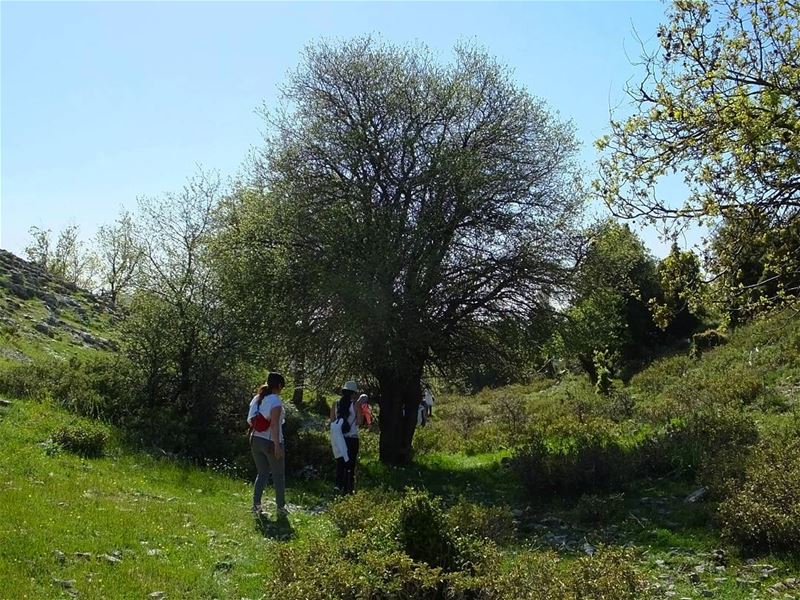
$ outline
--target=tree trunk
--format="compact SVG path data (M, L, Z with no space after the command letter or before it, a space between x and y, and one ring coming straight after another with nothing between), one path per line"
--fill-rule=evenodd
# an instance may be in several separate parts
M412 442L417 422L417 412L421 398L420 376L422 369L413 369L414 374L401 377L379 377L381 393L380 400L380 437L379 452L380 460L386 464L399 465L408 464L412 457Z
M295 406L299 408L303 408L304 390L304 361L299 359L295 363L294 376L293 374L294 386L292 401Z

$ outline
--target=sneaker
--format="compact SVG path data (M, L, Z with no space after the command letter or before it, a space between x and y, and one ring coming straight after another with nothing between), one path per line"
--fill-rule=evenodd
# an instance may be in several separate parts
M254 505L251 509L252 514L259 516L263 514L262 504L257 504L259 505Z
M287 516L291 513L290 512L286 507L281 507L276 510L277 517L278 516Z

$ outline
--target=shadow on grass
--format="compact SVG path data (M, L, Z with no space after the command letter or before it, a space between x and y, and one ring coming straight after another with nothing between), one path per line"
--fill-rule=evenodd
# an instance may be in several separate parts
M287 541L296 537L296 532L289 519L286 515L278 515L275 520L270 520L267 515L262 514L255 517L255 527L257 531L261 533L264 537L281 541Z
M524 501L522 490L516 475L506 466L501 463L500 457L465 457L454 462L452 458L444 455L426 455L407 466L388 466L376 461L370 461L360 466L359 483L361 487L383 486L390 489L399 490L409 487L424 489L448 501L461 497L475 504L494 505L504 504L517 505Z

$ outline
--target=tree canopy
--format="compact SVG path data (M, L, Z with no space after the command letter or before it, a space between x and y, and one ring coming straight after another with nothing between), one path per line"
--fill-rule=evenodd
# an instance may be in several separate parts
M629 88L635 111L628 118L611 120L611 134L598 140L597 147L605 152L596 186L614 213L622 217L677 218L735 217L741 207L755 207L785 223L797 218L800 190L800 5L790 0L676 0L669 9L666 23L658 27L658 49L645 53L640 64L645 74L640 84ZM673 199L659 197L654 187L660 178L672 172L681 172L691 193L684 203L675 204Z
M296 324L283 322L271 330L277 336L308 325L315 335L337 340L334 350L353 373L373 379L381 396L381 458L394 463L408 459L423 371L430 365L447 371L479 356L503 351L502 337L488 332L536 312L550 310L549 299L565 289L573 246L573 222L581 207L576 176L576 141L570 124L562 122L543 103L512 82L508 71L477 48L456 47L452 64L439 64L426 48L390 45L366 37L346 42L311 46L283 89L282 110L265 112L269 128L265 150L256 157L243 193L223 210L223 246L240 249L238 266L254 274L265 257L263 251L246 249L255 238L236 234L244 211L270 234L259 241L271 249L270 265L264 265L261 287L290 286L291 275L300 279L293 293L274 295L274 301L292 307Z

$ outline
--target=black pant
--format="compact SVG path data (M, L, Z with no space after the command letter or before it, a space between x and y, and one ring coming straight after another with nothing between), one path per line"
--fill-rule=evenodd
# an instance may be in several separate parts
M359 439L356 437L345 437L349 460L345 461L343 458L338 458L336 468L336 487L346 494L352 493L354 490L355 469L359 450Z

